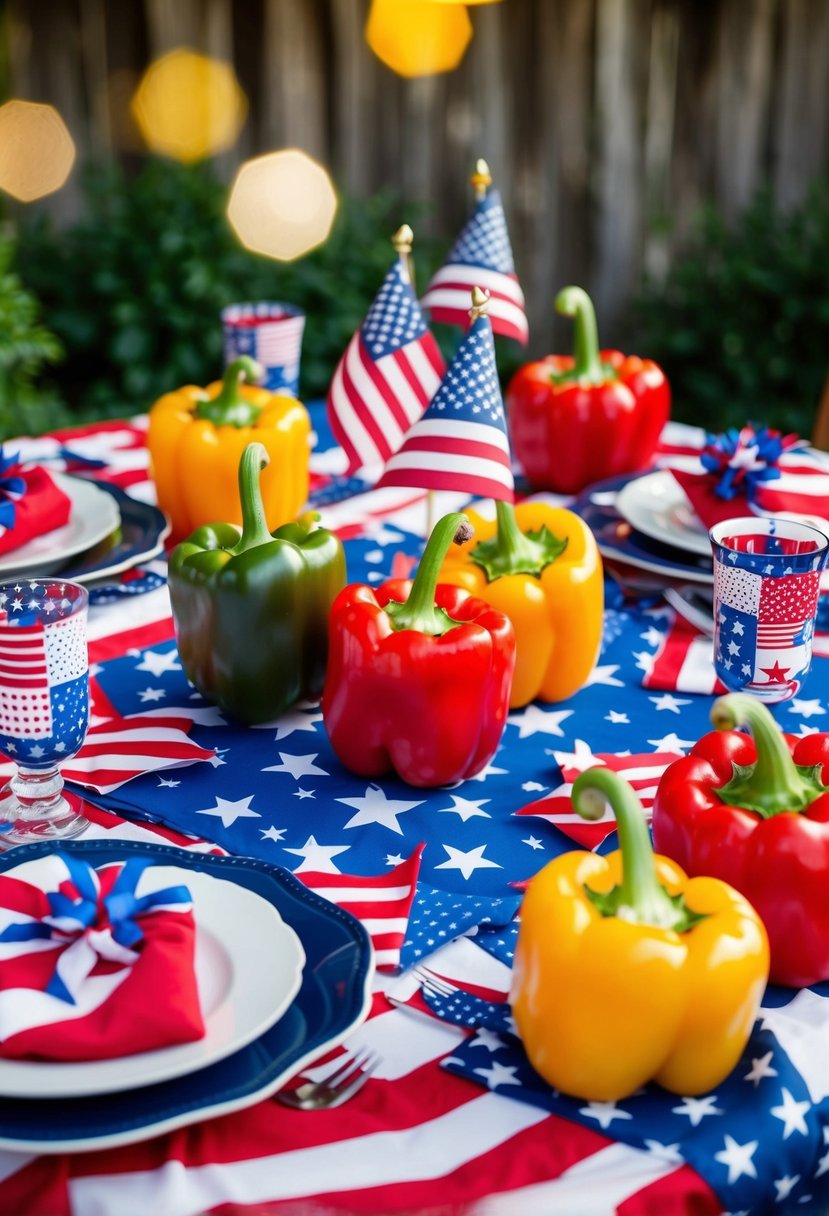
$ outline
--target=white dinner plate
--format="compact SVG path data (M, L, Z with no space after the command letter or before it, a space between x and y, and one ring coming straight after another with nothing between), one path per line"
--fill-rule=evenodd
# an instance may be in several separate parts
M711 551L707 531L696 515L684 491L668 470L658 470L633 479L619 491L616 501L616 509L635 529L652 538L680 549L702 555L709 555Z
M116 530L120 523L120 512L115 498L90 481L54 472L52 477L59 488L67 494L71 501L70 517L67 524L35 538L23 545L0 557L0 578L6 579L29 574L41 576L50 574L65 566L68 560L90 549Z
M64 1063L0 1059L0 1095L32 1099L68 1098L123 1092L176 1078L216 1062L248 1045L271 1027L290 1006L300 987L306 957L299 938L269 901L231 881L172 866L153 866L143 873L136 889L139 895L181 883L191 891L196 929L195 972L207 1034L201 1039L191 1043L105 1060ZM31 861L11 870L15 878L35 880L43 861ZM268 958L268 967L262 967L263 956Z

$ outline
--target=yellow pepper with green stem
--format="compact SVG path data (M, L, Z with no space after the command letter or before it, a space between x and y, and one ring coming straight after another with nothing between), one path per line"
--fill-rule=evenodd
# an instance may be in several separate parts
M261 478L261 494L270 531L294 518L307 499L309 487L310 418L303 404L294 398L274 394L252 383L242 384L241 380L256 381L263 373L261 366L245 355L228 365L223 380L202 388L189 385L161 397L150 410L147 441L159 505L171 520L174 539L183 537L200 526L220 520L241 525L242 518L238 487L238 470L242 454L250 442L263 443L270 461Z
M601 641L604 599L602 563L593 534L582 519L569 510L529 501L515 507L498 501L496 522L485 520L471 511L467 512L476 535L446 557L438 581L463 587L509 617L516 633L516 664L510 700L511 708L520 708L536 698L558 702L572 696L587 681L598 656Z
M553 1087L588 1101L618 1101L653 1079L672 1092L690 1096L706 1092L722 1082L739 1061L752 1029L769 974L769 943L759 915L736 890L715 878L689 878L669 859L653 854L641 805L631 787L609 769L594 769L581 773L573 785L573 805L585 818L601 818L607 798L617 818L620 849L606 857L576 850L554 859L531 881L523 903L514 964L511 1003L518 1032L533 1066Z

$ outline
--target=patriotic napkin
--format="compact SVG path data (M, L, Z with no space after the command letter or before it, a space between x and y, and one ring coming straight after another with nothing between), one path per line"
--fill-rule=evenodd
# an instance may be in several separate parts
M756 514L795 513L829 520L829 460L825 454L810 450L794 435L783 436L776 430L748 425L739 430L733 429L718 436L708 435L697 460L671 467L672 474L687 496L697 516L706 528L735 517Z
M36 537L64 526L69 520L71 509L70 499L55 483L49 473L43 467L23 468L17 455L6 456L0 448L0 554L15 550Z
M96 869L75 856L56 853L0 877L0 1053L3 1057L73 1061L114 1058L192 1041L205 1035L194 967L195 927L190 894L185 886L161 888L153 879L150 861L141 858Z

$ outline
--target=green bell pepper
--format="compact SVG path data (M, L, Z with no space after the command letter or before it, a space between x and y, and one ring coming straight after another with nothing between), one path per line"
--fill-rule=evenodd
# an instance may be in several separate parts
M203 524L173 550L169 565L169 586L180 657L185 674L201 694L245 723L259 723L276 717L300 698L317 698L323 687L328 651L328 618L332 602L347 580L343 545L333 533L317 526L317 516L312 512L269 533L259 485L259 474L270 459L263 444L256 442L245 447L238 470L243 528L227 523Z

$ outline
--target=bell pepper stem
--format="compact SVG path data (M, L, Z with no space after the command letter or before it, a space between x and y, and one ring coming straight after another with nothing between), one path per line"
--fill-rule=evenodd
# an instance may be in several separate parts
M273 539L268 526L260 486L260 474L262 469L267 466L270 458L264 445L258 442L247 444L240 461L238 479L242 516L242 530L239 541L229 552L234 556L247 550L268 542Z
M754 739L757 752L757 763L738 770L728 785L717 791L719 797L730 805L735 805L756 811L764 817L770 817L783 811L798 811L806 807L823 791L823 787L797 767L775 720L764 704L745 694L733 693L719 698L712 707L711 722L719 730L732 730L744 725L748 727Z
M260 380L264 374L264 367L248 356L240 356L229 364L225 371L221 388L216 396L199 401L195 410L195 417L211 422L216 426L230 425L239 427L253 425L258 417L261 407L241 395L240 384L243 379L253 382Z
M593 384L602 384L607 378L607 373L600 361L597 325L595 312L591 299L581 287L569 286L560 291L555 300L556 312L574 318L574 369L567 377Z
M239 396L239 387L242 380L255 383L263 376L264 372L263 366L250 357L242 355L232 361L225 370L223 377L222 387L212 404L221 408L227 408L237 403Z
M440 567L452 541L463 543L471 537L472 529L466 516L458 512L445 515L436 524L429 537L407 600L403 604L392 601L385 606L386 613L390 617L395 630L410 629L435 636L441 635L457 624L435 602L435 594Z
M513 504L496 500L497 532L492 539L478 543L470 552L470 559L484 570L490 583L503 575L518 574L528 574L538 577L567 547L567 538L562 540L552 534L545 525L536 532L526 533L520 529Z
M642 806L633 789L614 772L606 768L596 768L583 771L573 784L572 799L574 808L582 817L595 820L603 816L606 801L616 817L622 864L622 881L613 891L601 897L601 911L633 922L680 930L687 925L688 914L658 881L654 864L654 856ZM587 889L591 896L597 894Z

